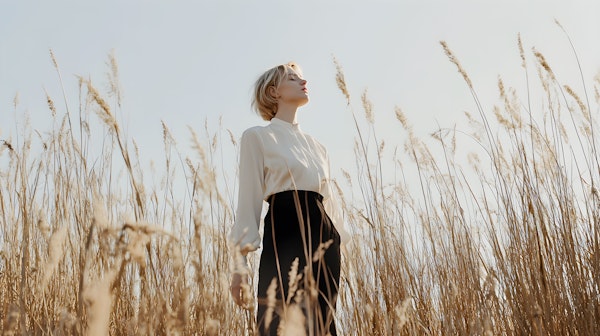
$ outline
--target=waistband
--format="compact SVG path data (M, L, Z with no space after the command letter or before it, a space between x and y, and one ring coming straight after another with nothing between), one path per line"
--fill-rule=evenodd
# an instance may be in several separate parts
M316 200L319 202L323 202L323 196L318 193L313 191L299 190L287 190L270 195L267 199L267 203L271 204L275 198L280 199L294 201L296 193L300 202L302 202L306 199L309 200Z

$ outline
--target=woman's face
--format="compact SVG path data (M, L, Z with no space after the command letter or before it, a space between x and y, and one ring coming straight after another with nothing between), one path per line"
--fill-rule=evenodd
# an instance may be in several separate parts
M307 87L306 88L307 81L301 77L295 72L288 69L288 72L285 76L280 84L276 89L276 95L281 103L286 103L297 104L297 106L301 106L306 104L308 102L309 98Z

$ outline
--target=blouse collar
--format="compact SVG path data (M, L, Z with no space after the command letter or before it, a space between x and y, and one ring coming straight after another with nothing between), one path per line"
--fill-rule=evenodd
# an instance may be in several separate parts
M299 124L297 123L290 123L281 119L273 117L271 120L271 124L273 125L277 125L282 126L289 129L296 130L300 130Z

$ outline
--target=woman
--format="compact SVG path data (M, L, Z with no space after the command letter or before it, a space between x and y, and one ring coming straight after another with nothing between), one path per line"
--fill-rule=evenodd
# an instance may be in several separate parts
M259 231L263 200L269 203L269 209L264 219L264 229L259 270L257 325L260 335L277 335L277 328L291 328L293 321L301 320L307 333L311 335L336 335L334 312L339 285L340 269L340 235L334 224L341 226L342 220L334 200L329 179L329 163L325 148L312 137L301 130L297 123L297 110L309 101L308 90L300 69L294 62L269 69L256 81L252 105L269 125L249 128L242 135L240 145L239 187L238 204L235 221L229 238L238 253L245 257L246 253L259 249L261 242ZM248 272L236 271L233 275L231 286L232 295L237 305L243 305L243 288L248 286ZM290 282L290 271L298 273Z

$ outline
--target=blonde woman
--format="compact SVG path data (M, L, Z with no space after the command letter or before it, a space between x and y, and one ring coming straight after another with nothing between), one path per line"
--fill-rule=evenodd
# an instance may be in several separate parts
M287 316L287 326L291 328L291 319L303 321L308 335L337 335L334 319L340 274L340 236L342 220L331 190L327 151L318 141L301 130L297 121L297 110L309 101L307 82L302 76L300 68L294 62L270 68L256 81L252 106L264 120L269 121L268 125L249 128L243 133L240 143L239 186L238 204L234 225L229 237L236 250L244 256L262 246L259 270L257 323L259 335L276 335L280 322ZM245 272L235 272L232 278L231 293L238 306L243 304L243 287L247 287L249 274ZM264 200L270 205L264 220L263 238L258 233ZM290 281L289 272L295 268L299 275ZM296 259L298 266L293 267Z

